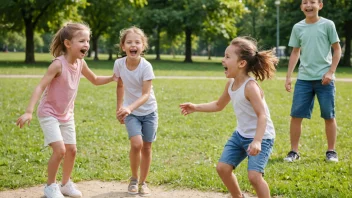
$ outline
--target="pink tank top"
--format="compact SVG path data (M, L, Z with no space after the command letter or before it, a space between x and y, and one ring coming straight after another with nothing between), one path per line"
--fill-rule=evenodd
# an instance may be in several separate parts
M37 113L39 117L51 116L63 122L69 121L73 117L74 111L74 103L77 93L78 87L80 80L83 63L83 59L77 59L76 63L73 66L75 67L70 67L67 61L63 55L58 57L53 60L59 60L62 66L61 75L53 79L49 85L46 88L42 96L39 104Z

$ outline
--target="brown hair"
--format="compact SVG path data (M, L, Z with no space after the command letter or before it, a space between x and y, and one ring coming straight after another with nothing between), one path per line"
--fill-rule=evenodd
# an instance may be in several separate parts
M237 37L231 41L231 45L237 46L235 52L239 57L240 60L244 60L247 62L246 73L252 72L256 80L262 81L267 78L271 78L274 74L276 70L275 67L279 60L274 54L273 50L259 51L258 52L257 43L253 38L247 37Z
M66 52L66 48L64 44L65 39L70 40L77 34L78 31L86 30L90 32L90 29L88 25L84 23L80 23L76 22L74 23L68 23L59 30L58 31L54 36L53 38L50 46L50 50L51 54L55 57L57 57L65 53Z
M126 29L122 29L120 32L120 42L119 44L121 52L123 51L122 48L123 45L126 40L127 35L130 33L135 33L141 36L143 45L144 46L144 50L145 52L148 48L148 39L146 35L143 30L135 26L133 26L131 27Z

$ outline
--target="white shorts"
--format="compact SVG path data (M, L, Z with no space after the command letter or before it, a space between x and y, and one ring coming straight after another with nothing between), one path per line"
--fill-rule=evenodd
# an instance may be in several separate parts
M39 122L44 134L44 146L48 146L51 143L59 141L63 141L65 145L66 144L76 144L76 138L75 125L74 118L71 118L69 121L65 122L61 122L55 118L50 116L46 117L38 117Z

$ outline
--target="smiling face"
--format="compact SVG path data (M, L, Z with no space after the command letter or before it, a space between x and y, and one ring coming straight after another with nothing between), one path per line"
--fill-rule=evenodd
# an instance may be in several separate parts
M90 42L90 32L87 30L80 30L75 34L71 40L65 40L65 45L67 49L67 50L71 55L72 57L77 58L83 59L90 47L89 40Z
M144 49L143 40L142 41L142 36L138 34L133 32L129 32L126 36L125 40L122 47L122 50L126 53L127 57L132 58L139 58Z
M323 6L323 4L321 1L317 0L302 0L301 6L301 10L305 15L308 22L312 22L312 23L316 22L319 18L318 14L319 10L321 10Z
M231 44L231 45L228 46L225 51L225 55L223 59L222 60L222 64L225 70L225 74L227 78L235 78L239 75L241 71L245 71L242 69L245 67L246 63L246 61L242 60L240 60L238 55L236 53L236 46Z

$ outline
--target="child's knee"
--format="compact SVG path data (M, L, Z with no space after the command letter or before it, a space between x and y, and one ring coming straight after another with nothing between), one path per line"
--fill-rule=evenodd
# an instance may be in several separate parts
M58 158L63 158L65 156L66 152L66 148L64 147L55 147L57 148L53 149L53 155L60 157Z
M131 145L131 150L136 150L140 151L143 147L143 143L141 142L139 142L135 141L137 142L132 142Z
M230 165L220 162L219 162L216 167L216 169L219 175L223 174L227 174L229 173L231 174L233 170L233 167Z
M65 154L67 155L76 156L77 150L77 149L76 145L69 145L71 146L66 146L66 153Z
M261 183L263 179L262 177L262 173L254 171L248 171L248 179L252 185L256 185L260 183L260 181Z

